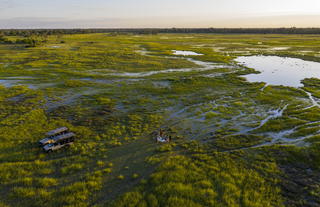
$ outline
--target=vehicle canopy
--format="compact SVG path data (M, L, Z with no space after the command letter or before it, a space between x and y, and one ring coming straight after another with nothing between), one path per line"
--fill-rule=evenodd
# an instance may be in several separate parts
M68 131L68 128L66 127L63 127L50 131L46 134L48 137L53 136L60 133Z
M39 141L40 146L41 145L44 145L52 142L53 140L49 138L45 138Z
M54 145L52 143L44 146L43 145L43 149L46 151L50 150L50 148L51 150Z
M53 142L57 142L62 140L74 137L76 135L72 132L71 132L57 136L54 138L53 137Z
M161 143L170 142L171 140L171 136L166 135L164 131L161 129L160 129L158 134L156 138L156 141Z
M169 139L165 137L157 136L157 142L163 143L168 142L169 142Z

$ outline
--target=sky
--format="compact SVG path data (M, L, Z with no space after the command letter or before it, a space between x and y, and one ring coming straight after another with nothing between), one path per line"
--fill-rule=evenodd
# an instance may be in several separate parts
M206 27L316 27L320 27L320 0L0 0L0 28L160 28L183 27L193 28Z

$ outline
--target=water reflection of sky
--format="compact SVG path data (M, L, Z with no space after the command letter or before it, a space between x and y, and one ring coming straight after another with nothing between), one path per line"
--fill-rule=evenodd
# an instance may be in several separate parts
M237 57L236 61L246 66L254 69L261 72L260 74L251 74L243 76L250 82L264 82L270 85L279 85L295 87L301 87L304 85L300 82L306 78L320 78L320 63L317 62L307 61L295 58L291 58L274 56L244 56L242 57Z
M192 56L199 56L204 54L200 54L192 51L187 51L173 50L173 54L176 55Z

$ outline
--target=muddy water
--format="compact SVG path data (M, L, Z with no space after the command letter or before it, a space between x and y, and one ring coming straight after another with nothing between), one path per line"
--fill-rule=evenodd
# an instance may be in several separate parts
M250 82L264 82L270 85L280 85L294 87L298 88L304 85L300 82L306 78L320 78L320 63L317 62L307 61L295 58L291 58L274 56L242 56L244 57L239 57L235 60L243 65L254 69L260 72L259 74L251 74L243 76Z

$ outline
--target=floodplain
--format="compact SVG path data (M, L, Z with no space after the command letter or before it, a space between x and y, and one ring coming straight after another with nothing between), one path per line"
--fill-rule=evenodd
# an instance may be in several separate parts
M312 65L320 65L320 35L262 35L170 34L145 35L104 33L96 34L50 35L46 42L35 47L26 47L20 44L0 44L0 206L80 206L150 207L165 206L173 207L182 206L191 207L214 206L320 206L320 78L309 71L309 64L292 66L309 76L301 78L301 82L290 85L281 82L251 81L245 77L262 74L258 68L242 62L250 57L263 58L288 58L306 62ZM75 144L69 148L48 154L43 152L36 144L47 132L61 126L69 128L78 135ZM161 128L172 137L171 143L161 144L155 143L155 135ZM271 74L283 68L270 68ZM11 40L23 37L9 36ZM292 71L287 70L288 79Z

